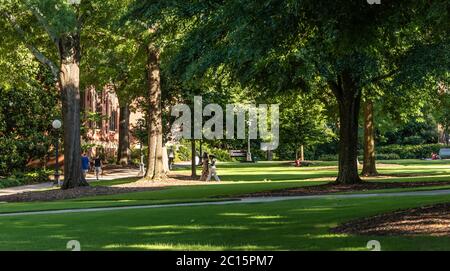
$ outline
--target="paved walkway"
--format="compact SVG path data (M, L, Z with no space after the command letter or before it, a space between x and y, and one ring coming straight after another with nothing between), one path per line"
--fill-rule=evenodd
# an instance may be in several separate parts
M28 192L44 190L55 188L58 188L51 182L46 182L44 183L35 184L31 185L19 186L1 189L0 190L0 196L6 195L10 195L24 192ZM139 169L131 169L128 168L124 169L112 169L105 171L104 175L100 176L100 181L107 180L113 180L117 179L133 177L137 177L139 173ZM87 182L96 181L95 175L90 173L87 176Z
M57 214L74 213L97 212L143 209L145 209L175 207L210 206L219 205L238 204L261 203L265 203L289 200L318 199L337 199L360 198L383 197L392 197L415 196L427 196L450 195L450 190L435 190L431 191L415 191L407 192L385 193L350 194L332 195L322 195L300 196L272 197L262 197L244 198L212 202L181 203L171 204L147 205L131 206L95 208L73 209L44 211L22 212L0 214L0 217L23 215L27 216L32 215Z

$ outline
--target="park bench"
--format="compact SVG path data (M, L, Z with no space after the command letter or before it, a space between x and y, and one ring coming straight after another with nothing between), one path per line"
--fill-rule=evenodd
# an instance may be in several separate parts
M443 148L439 150L439 156L441 159L450 158L450 148Z
M230 157L238 157L243 158L245 159L240 159L240 162L249 162L246 159L247 155L247 151L243 150L230 150ZM253 163L257 162L257 159L254 155L251 162Z
M245 150L230 150L230 156L233 157L246 157L247 153Z

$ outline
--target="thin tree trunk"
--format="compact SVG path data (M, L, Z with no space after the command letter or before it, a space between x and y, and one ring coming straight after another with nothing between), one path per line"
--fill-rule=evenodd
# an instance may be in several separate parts
M128 165L129 161L129 130L130 116L130 112L129 105L127 104L121 107L120 106L119 125L119 137L118 156L117 160L118 164L123 165L121 166Z
M364 104L364 157L362 175L365 176L374 176L378 175L376 168L375 146L374 135L374 120L373 113L374 115L373 106L373 101L366 101Z
M162 162L162 119L161 96L160 74L159 59L159 52L153 45L149 45L147 49L147 75L149 95L148 126L148 141L149 139L148 149L149 153L148 158L148 168L145 177L151 179L161 179L165 178L165 175Z
M64 35L60 38L59 45L60 61L61 65L60 68L59 81L62 97L62 105L64 129L64 181L61 189L66 189L89 185L83 176L81 166L81 148L80 125L81 124L80 115L79 67L80 59L80 37L78 33Z
M196 170L196 163L195 159L196 155L195 140L193 137L191 140L191 176L192 178L196 178L197 177Z
M339 78L337 83L332 83L331 87L337 99L339 107L339 119L340 123L339 136L340 140L339 145L339 152L338 175L336 182L338 183L351 184L360 183L361 180L358 174L357 159L358 127L358 121L361 96L361 92L356 85L350 74L343 72Z

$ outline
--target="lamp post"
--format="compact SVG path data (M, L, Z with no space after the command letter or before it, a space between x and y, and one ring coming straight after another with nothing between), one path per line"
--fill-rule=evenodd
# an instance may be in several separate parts
M252 162L251 145L251 140L250 136L251 132L250 133L250 128L252 124L252 122L250 119L248 122L248 133L247 148L246 161L248 162Z
M140 137L139 136L140 157L140 161L139 176L144 176L145 174L144 155L143 154L143 143ZM143 126L142 123L140 123L139 128L139 129L142 134L143 130Z
M54 178L55 176L54 184L56 184L59 186L60 186L60 182L59 165L59 152L58 154L59 146L59 137L58 130L61 128L62 124L60 120L57 119L52 122L52 126L57 132L56 140L55 145L55 159L56 157L55 171Z

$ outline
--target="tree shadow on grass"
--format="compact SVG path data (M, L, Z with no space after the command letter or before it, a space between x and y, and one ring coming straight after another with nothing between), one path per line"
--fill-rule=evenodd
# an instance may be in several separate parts
M404 237L385 237L357 236L331 233L330 229L346 221L396 209L400 207L417 206L423 203L437 201L430 198L411 197L400 202L396 199L389 198L371 199L344 199L338 200L328 199L303 201L296 200L273 203L265 203L219 206L184 207L70 214L6 217L0 218L0 249L39 250L65 250L66 242L73 239L80 241L82 250L366 250L367 241L373 239L381 241L382 248L391 249L450 249L450 238L440 238L422 237L414 241Z

